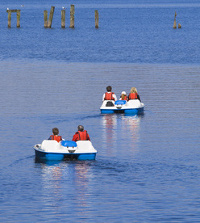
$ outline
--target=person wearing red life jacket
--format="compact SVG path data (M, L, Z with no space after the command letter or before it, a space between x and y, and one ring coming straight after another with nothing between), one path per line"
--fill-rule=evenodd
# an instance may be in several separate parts
M125 91L122 91L120 98L120 100L127 100L128 98Z
M81 125L79 125L78 128L78 130L74 135L72 139L72 141L76 141L74 142L81 140L90 140L90 139L89 135L85 129L84 131L84 127Z
M140 98L140 97L137 92L137 89L134 87L132 87L129 94L128 99L128 100L132 100L139 99L137 100L141 101Z
M59 132L58 128L53 128L52 131L53 135L50 136L48 140L54 140L58 142L62 141L62 136L57 135L59 134Z
M107 86L106 88L107 92L105 93L104 94L102 98L102 101L107 100L117 101L117 97L116 96L112 91L112 87L111 86Z

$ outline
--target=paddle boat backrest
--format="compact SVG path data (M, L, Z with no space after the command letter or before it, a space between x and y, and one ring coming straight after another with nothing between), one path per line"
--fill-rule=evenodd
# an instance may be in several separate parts
M77 144L77 152L78 150L80 153L81 150L86 151L84 150L89 151L93 151L94 149L93 145L92 145L91 141L87 140L80 140L76 142Z
M141 102L137 99L133 99L135 100L129 100L127 103L128 106L139 107L141 106Z
M41 149L47 151L47 152L58 148L60 147L60 143L59 143L55 140L44 140L41 145Z

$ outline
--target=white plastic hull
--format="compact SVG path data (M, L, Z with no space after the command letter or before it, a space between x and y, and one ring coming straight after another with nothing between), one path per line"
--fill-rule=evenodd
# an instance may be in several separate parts
M114 102L105 100L104 102L103 100L102 106L100 108L101 113L104 114L120 113L133 114L137 114L135 115L142 113L144 110L144 104L140 102L140 101L136 99L137 100L132 100L125 102L127 101L119 101L121 100ZM113 104L113 106L107 106L108 101L109 103L112 102Z
M45 140L41 143L43 144L38 144L34 146L36 158L42 160L48 160L48 161L69 159L86 160L95 160L97 151L95 150L90 141L79 141L75 142L71 141L61 141L59 144L57 141L53 140Z

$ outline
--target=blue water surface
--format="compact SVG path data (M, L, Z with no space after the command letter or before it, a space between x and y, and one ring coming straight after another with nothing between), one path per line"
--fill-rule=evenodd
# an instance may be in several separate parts
M68 62L104 62L147 63L166 63L199 64L200 60L199 52L200 48L199 28L200 24L199 20L200 4L198 1L141 1L106 1L102 0L96 1L89 0L85 1L68 2L42 1L7 1L0 4L0 9L1 49L0 60L13 59L21 59L56 60ZM16 29L16 13L12 15L12 29L7 29L7 7L11 9L21 9L20 29ZM55 6L52 29L44 29L43 11L47 9L49 13L52 4ZM69 29L70 13L70 4L75 4L75 29ZM61 10L63 6L66 7L66 29L61 29ZM99 10L99 29L94 29L94 10ZM174 15L177 11L177 23L182 24L182 29L173 30Z
M199 14L200 8L199 1L178 0L174 1L126 0L120 1L91 0L71 2L38 0L32 1L0 1L0 36L1 40L0 55L0 116L0 152L0 222L7 222L142 222L195 222L200 222L200 198L199 194L200 180L200 137L199 98L200 88ZM33 146L48 138L53 127L58 127L64 140L71 140L79 124L83 124L90 136L93 146L98 152L95 161L83 161L41 162L36 161ZM119 114L101 115L100 110L102 96L107 85L111 85L118 99L122 91L129 92L132 86L137 87L141 99L145 106L144 114L139 116ZM44 29L43 10L49 10L52 5L56 6L54 15L52 29ZM7 28L7 9L21 9L21 28L16 28L16 15L12 13L12 28ZM70 4L75 4L75 29L69 29L69 14ZM61 6L66 7L66 28L61 30ZM94 27L94 9L99 9L99 30ZM177 12L177 23L181 23L182 29L172 29L175 11Z

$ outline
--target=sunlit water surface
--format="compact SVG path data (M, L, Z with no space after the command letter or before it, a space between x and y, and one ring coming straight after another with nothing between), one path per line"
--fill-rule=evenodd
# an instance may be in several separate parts
M0 142L1 148L1 195L1 222L26 222L30 220L34 222L46 221L51 222L67 219L72 222L103 222L107 221L116 222L122 221L141 222L197 222L199 215L200 198L199 193L200 178L199 123L199 67L192 66L117 64L101 64L46 62L48 63L36 62L31 63L11 62L0 62L3 68L1 86L1 130ZM62 136L70 141L79 124L84 125L90 135L93 145L98 151L96 161L67 161L55 163L35 163L33 145L41 142L49 136L53 127L58 127ZM108 83L112 83L114 92L119 96L122 90L128 91L133 86L137 86L141 99L146 104L144 116L106 115L101 115L99 110L102 95Z
M198 1L163 1L161 5L159 1L103 1L94 2L88 1L76 3L76 26L74 30L69 30L69 6L63 1L56 3L52 1L19 2L13 1L8 2L0 0L0 36L1 40L0 57L0 116L0 149L0 222L139 222L200 222L200 197L199 193L200 183L200 141L199 137L200 127L199 111L200 107L200 48L199 16L200 6ZM33 146L48 138L53 127L58 127L63 138L70 141L79 124L84 125L90 136L93 144L98 153L95 161L70 161L42 163L35 162ZM107 85L111 85L118 98L123 89L128 93L131 87L135 86L145 106L144 115L139 116L111 115L100 115L101 98ZM21 8L21 29L16 29L16 18L12 15L12 29L7 28L7 8ZM52 29L43 29L43 10L49 10L51 5L56 6ZM63 5L67 7L66 21L66 29L60 29L60 11ZM94 30L94 9L99 9L100 17L100 29ZM182 23L182 29L172 30L175 9L177 13L177 22Z

